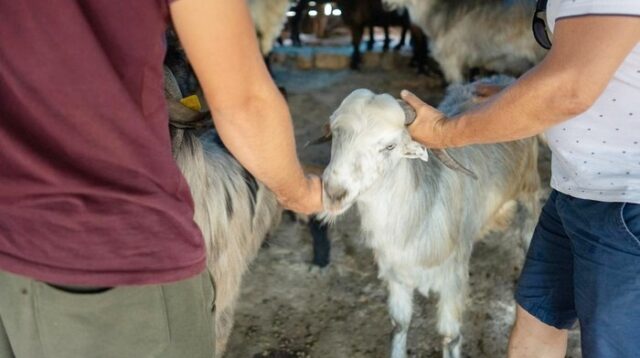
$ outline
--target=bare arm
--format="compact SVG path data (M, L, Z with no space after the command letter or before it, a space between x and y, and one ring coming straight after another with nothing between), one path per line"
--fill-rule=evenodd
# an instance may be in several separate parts
M404 91L402 97L418 110L418 118L409 129L415 139L429 147L437 148L456 147L473 144L501 142L525 138L539 133L552 126L569 119L587 110L603 92L615 72L640 39L640 18L620 16L585 16L559 20L556 24L553 47L542 62L524 75L515 83L481 106L448 120L442 114L413 95Z
M270 77L258 48L254 27L245 0L180 0L172 3L170 8L175 27L199 79L212 112L216 128L225 144L238 161L276 194L280 202L290 209L304 213L321 211L321 185L318 177L306 178L296 155L295 142L290 114L285 101Z

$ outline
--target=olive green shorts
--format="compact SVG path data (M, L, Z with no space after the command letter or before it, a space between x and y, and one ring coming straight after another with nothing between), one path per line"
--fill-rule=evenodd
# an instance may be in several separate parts
M145 358L149 357L170 358L210 358L214 356L214 326L213 322L214 294L213 282L207 271L195 277L170 284L120 287L100 289L61 287L0 271L0 358Z

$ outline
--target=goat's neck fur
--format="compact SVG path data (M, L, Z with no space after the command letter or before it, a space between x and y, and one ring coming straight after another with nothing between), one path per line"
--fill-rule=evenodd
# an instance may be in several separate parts
M478 169L478 179L474 180L465 175L450 170L434 159L425 162L415 159L404 159L382 177L368 190L360 195L356 204L361 215L363 232L368 244L373 248L377 256L392 260L418 263L423 266L431 267L440 264L457 248L465 255L469 253L474 239L491 223L491 219L504 203L515 198L530 179L522 176L523 169L535 164L535 150L527 149L536 143L529 139L502 144L475 146L452 150L452 154L465 166ZM394 221L389 218L399 218Z
M452 216L444 214L458 204L454 202L446 203L446 198L441 197L441 186L448 185L445 170L439 163L416 160L402 159L396 167L378 180L371 189L360 195L357 205L362 221L362 226L367 242L382 260L385 255L387 260L393 260L391 250L399 249L400 251L430 253L425 257L415 257L426 266L435 266L447 258L458 244L458 236L451 229L453 224L448 219ZM397 221L388 220L391 212L393 217L402 219ZM417 244L421 249L410 247ZM404 254L397 258L407 259Z

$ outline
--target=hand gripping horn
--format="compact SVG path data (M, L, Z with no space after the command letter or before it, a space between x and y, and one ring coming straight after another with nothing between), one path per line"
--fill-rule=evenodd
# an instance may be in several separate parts
M446 150L442 149L433 149L429 149L436 158L443 164L447 167L455 171L463 173L477 180L478 178L476 174L472 171L466 168L449 154ZM417 114L413 107L403 100L399 99L397 100L404 112L405 116L405 126L409 126L416 120Z

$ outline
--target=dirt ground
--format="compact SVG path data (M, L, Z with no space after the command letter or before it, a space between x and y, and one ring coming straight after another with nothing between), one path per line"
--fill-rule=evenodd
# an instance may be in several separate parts
M236 324L230 340L226 356L234 358L257 357L324 357L339 358L384 357L388 355L391 325L386 306L386 289L379 279L371 251L362 245L357 214L351 210L329 230L332 244L331 264L323 270L311 267L311 238L305 226L286 218L262 250L245 279L236 315ZM463 327L463 357L504 357L510 328L514 315L513 292L524 258L516 232L525 219L520 212L505 232L491 234L476 243L471 262L470 294ZM325 165L329 159L329 145L303 148L305 142L319 134L322 125L344 97L356 88L368 88L376 92L387 92L397 96L402 88L410 89L432 104L436 104L442 99L443 89L434 79L417 75L408 67L390 71L304 71L276 68L274 74L279 85L286 87L295 125L300 155L305 162ZM416 295L408 345L410 357L441 357L440 338L435 330L435 299ZM541 176L546 187L549 177L549 152L543 148L540 163ZM571 331L568 357L580 357L578 331Z

